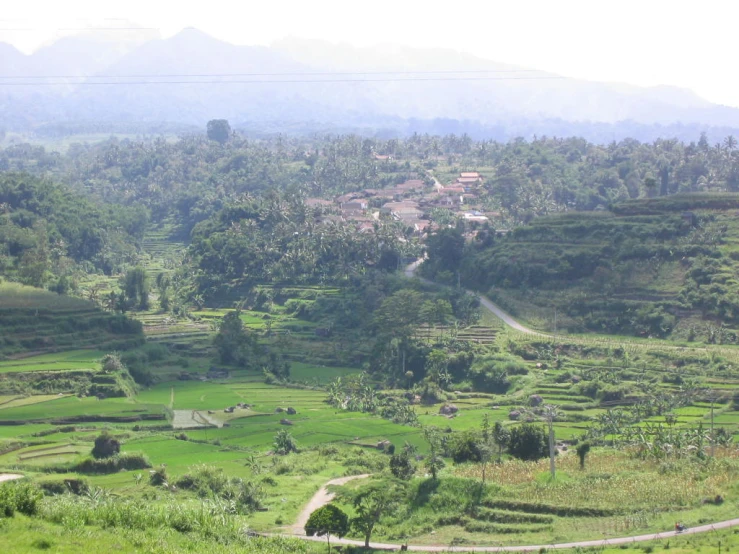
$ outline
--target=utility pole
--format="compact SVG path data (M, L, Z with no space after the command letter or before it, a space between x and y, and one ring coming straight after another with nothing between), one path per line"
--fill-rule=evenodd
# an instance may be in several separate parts
M555 455L555 440L553 424L555 418L557 414L555 405L547 405L545 408L545 417L547 421L549 433L549 443L550 465L551 480L555 480L556 476Z
M711 441L710 454L712 458L715 457L715 445L714 422L714 410L715 394L713 391L711 394L711 410L710 414L711 420Z

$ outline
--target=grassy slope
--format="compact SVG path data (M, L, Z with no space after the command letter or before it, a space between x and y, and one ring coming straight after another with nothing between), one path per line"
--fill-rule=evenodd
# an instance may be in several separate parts
M81 348L89 348L97 351L113 349L140 339L142 335L121 333L113 330L114 316L101 310L88 301L71 297L58 295L45 290L28 287L14 283L0 283L0 357L11 355L19 356L24 353L45 353L63 350L74 350L78 353Z
M690 327L696 328L696 340L707 339L705 327L722 321L735 331L739 326L735 307L739 284L733 277L739 270L739 225L735 215L739 200L735 194L678 196L627 203L614 208L614 213L573 213L536 219L529 226L518 229L491 249L477 256L474 267L468 269L469 280L520 318L541 329L554 330L556 309L557 330L606 332L617 317L622 319L620 334L659 334L634 317L638 309L661 308L679 318L668 332L675 338L687 339ZM715 294L730 308L704 306L685 296L688 273L700 256L714 257L716 264L706 282L701 284L703 296ZM693 225L682 215L689 210L695 217Z

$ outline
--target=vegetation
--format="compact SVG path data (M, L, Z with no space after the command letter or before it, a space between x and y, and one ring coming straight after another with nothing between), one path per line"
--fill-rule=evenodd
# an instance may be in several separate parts
M52 158L13 147L0 151L9 168L42 174L14 173L2 177L9 202L0 212L0 274L0 471L25 473L30 479L0 486L4 530L29 549L24 525L34 525L53 548L65 548L73 533L122 543L120 548L201 551L309 552L311 545L252 537L245 530L274 533L294 528L304 506L321 486L334 477L371 474L339 488L333 501L312 514L305 533L427 545L540 544L669 530L677 519L690 525L730 518L736 499L739 406L733 399L739 376L736 343L736 199L731 193L736 148L674 143L594 145L576 139L476 143L464 137L413 137L403 141L341 137L247 140L215 120L206 136L170 141L107 141ZM468 168L483 175L468 205L491 215L486 225L458 217L444 207L426 211L433 230L420 230L381 210L383 187L416 178L429 196L434 179L451 180ZM463 285L486 293L523 320L552 334L530 335L503 328ZM360 216L329 198L369 188L382 191ZM418 271L433 282L406 277L399 270L425 252L428 258ZM103 242L88 252L77 247L95 230ZM49 243L41 281L27 281Z
M348 517L341 509L336 506L329 504L316 510L311 514L305 527L306 534L310 536L315 535L327 537L327 544L330 553L330 538L331 534L339 537L343 537L349 529L349 522Z

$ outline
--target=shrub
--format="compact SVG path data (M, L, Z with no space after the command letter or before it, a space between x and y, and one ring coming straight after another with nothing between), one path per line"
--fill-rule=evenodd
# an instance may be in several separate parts
M397 479L408 480L412 477L416 470L415 466L411 460L409 453L404 449L404 450L397 454L391 456L389 465L391 472Z
M104 432L95 439L94 445L92 452L93 457L97 459L102 459L111 457L120 453L120 442L111 436L106 432Z
M26 515L35 515L38 511L39 503L43 496L42 491L36 486L29 482L11 482L0 485L0 515L7 517L12 517L16 511Z
M526 423L519 426L513 427L510 431L510 436L508 446L509 453L513 456L522 460L536 460L549 456L548 438L546 430L542 426Z
M137 470L150 468L151 465L146 456L140 453L124 453L108 458L100 459L88 458L73 466L72 470L80 473L91 474L104 474L115 473L122 470Z
M166 471L164 467L160 467L160 468L150 471L149 484L153 486L160 486L168 482L168 477Z
M474 462L480 462L482 459L482 454L480 448L480 437L475 433L471 431L456 434L449 447L449 453L455 463Z

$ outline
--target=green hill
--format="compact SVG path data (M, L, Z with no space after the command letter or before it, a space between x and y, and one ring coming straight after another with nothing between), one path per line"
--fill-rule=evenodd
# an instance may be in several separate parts
M736 342L739 325L739 282L736 278L739 267L739 194L692 194L625 202L603 212L576 212L540 218L494 241L475 241L467 247L461 270L465 284L484 292L518 316L541 328L554 329L555 321L559 330L665 337L712 342Z
M0 288L0 358L30 352L52 352L65 350L92 349L106 351L121 349L143 342L142 325L124 316L103 311L90 302L15 283L1 283Z

